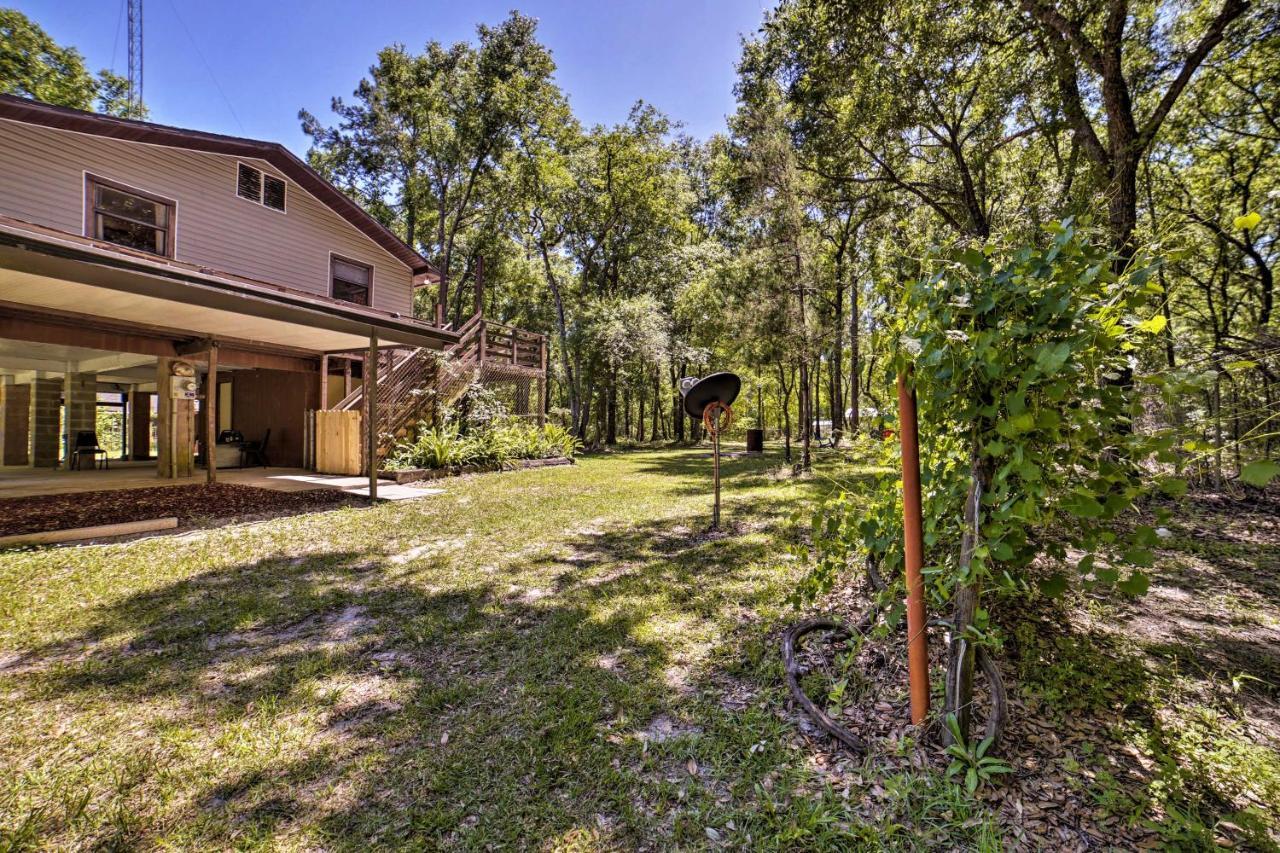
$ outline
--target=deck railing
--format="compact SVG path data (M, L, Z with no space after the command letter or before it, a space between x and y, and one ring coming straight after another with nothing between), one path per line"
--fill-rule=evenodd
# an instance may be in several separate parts
M381 458L420 421L453 405L475 382L506 381L521 383L526 408L532 407L528 386L536 379L540 389L536 403L537 411L524 413L540 419L544 404L547 336L487 320L479 312L458 327L458 342L442 352L424 349L384 349L379 355L378 386L374 410L379 436L378 453ZM331 408L350 411L364 409L364 389L361 385Z

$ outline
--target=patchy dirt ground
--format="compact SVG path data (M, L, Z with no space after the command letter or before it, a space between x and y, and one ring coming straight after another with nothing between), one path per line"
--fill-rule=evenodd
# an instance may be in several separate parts
M1221 847L1272 850L1280 840L1280 496L1255 492L1247 496L1200 494L1182 504L1146 595L1132 600L1080 596L1068 601L1031 600L990 604L1006 635L1000 665L1009 688L1011 718L1001 752L1014 771L978 793L998 815L1007 842L1030 849L1177 848ZM870 820L883 821L901 800L883 781L928 766L943 774L950 761L938 744L936 718L925 731L908 725L904 639L900 631L852 643L829 643L822 635L809 639L801 659L811 672L802 680L811 698L839 711L841 722L873 745L865 760L834 749L826 736L802 716L796 719L834 787L863 787L869 794L858 809ZM861 583L834 594L828 605L852 621L870 599ZM943 637L932 640L934 684L941 684Z
M321 489L293 492L285 492L235 484L215 483L101 491L0 499L0 535L20 534L161 518L173 516L184 526L198 521L246 517L262 513L304 512L352 503L351 497L335 490Z

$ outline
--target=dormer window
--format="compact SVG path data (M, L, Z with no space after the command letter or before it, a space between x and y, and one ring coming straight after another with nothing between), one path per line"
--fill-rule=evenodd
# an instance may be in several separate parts
M284 180L242 163L238 163L237 196L281 212L285 212L286 192Z
M175 202L92 176L86 176L86 213L85 234L93 239L152 254L168 257L173 257L172 231Z

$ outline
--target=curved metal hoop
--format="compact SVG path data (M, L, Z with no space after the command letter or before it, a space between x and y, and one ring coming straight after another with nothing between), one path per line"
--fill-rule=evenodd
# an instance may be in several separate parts
M730 427L733 421L734 414L732 408L728 405L717 401L709 404L703 409L703 425L709 435L715 436L727 431Z

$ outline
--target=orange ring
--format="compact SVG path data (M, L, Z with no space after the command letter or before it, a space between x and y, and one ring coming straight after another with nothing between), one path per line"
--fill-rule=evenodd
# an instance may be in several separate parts
M703 413L703 424L709 435L715 435L727 431L733 422L733 410L726 404L715 401L705 407ZM723 415L723 422L717 423L720 415Z

